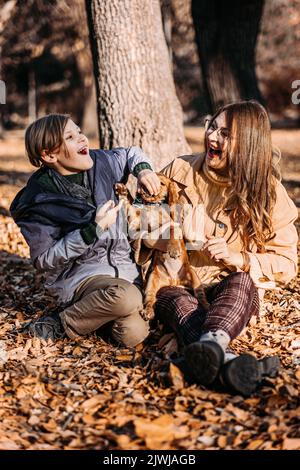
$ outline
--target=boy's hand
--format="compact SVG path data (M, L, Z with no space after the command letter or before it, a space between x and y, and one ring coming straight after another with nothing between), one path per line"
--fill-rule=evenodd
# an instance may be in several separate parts
M117 214L123 205L124 201L122 199L117 206L114 202L115 201L109 200L97 211L95 218L95 222L102 230L106 230L108 228L116 222Z
M153 171L149 169L144 169L138 173L137 182L137 190L138 194L140 191L140 187L143 186L146 188L150 195L156 195L159 193L160 189L160 180L156 173Z

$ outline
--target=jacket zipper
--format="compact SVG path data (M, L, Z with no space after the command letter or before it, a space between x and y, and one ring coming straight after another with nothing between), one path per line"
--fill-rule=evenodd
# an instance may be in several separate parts
M109 265L114 269L115 273L115 277L118 278L119 276L119 272L117 267L112 263L111 258L111 252L113 244L113 239L112 239L108 248L107 255Z

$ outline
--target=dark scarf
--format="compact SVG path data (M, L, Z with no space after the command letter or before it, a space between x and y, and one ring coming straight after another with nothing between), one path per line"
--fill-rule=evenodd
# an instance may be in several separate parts
M87 173L85 170L83 173L83 185L78 184L70 181L62 175L53 169L48 167L48 174L60 193L77 198L86 200L91 198L92 193L89 185Z

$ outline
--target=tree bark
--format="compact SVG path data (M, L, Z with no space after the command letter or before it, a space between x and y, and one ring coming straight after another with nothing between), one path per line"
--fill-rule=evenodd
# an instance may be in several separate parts
M35 71L33 70L29 70L28 77L28 122L30 123L36 120L37 116L36 92L36 88Z
M160 0L161 13L162 17L162 22L164 35L166 42L168 50L169 58L171 66L172 66L172 14L172 0Z
M82 126L84 132L87 137L95 139L98 139L97 113L97 108L96 104L97 102L96 97L96 93L94 83L93 83L90 91L90 95L87 98L85 104L83 117Z
M205 88L212 112L222 105L241 99L254 99L263 102L257 83L255 68L255 49L263 10L264 0L251 0L247 2L241 2L237 0L229 0L222 2L215 0L192 0L192 13L196 34L196 39Z
M94 138L98 135L96 105L96 101L94 87L93 69L91 53L89 46L89 31L86 25L87 21L85 2L84 0L73 0L69 2L72 7L72 16L73 20L77 25L81 25L80 31L77 42L75 42L73 46L76 51L75 57L82 86L81 93L81 107L78 107L79 113L79 118L77 118L78 125L82 127L84 132L90 137ZM86 24L82 27L83 22Z
M182 121L182 111L176 95L165 38L163 32L159 0L86 0L97 95L100 145L103 148L137 145L143 148L154 161L158 169L177 156L191 151L184 137Z

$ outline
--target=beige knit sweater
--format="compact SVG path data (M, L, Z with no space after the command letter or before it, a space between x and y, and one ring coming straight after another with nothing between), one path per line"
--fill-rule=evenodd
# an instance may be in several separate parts
M176 158L160 172L172 179L176 184L180 204L183 208L183 234L186 241L191 265L199 279L199 284L208 285L218 282L230 273L237 270L236 268L211 259L200 249L208 234L224 238L232 250L242 252L242 243L239 234L233 231L230 219L230 208L225 204L230 184L229 178L218 175L206 166L204 153ZM297 273L297 233L294 223L298 216L297 208L289 197L283 185L279 181L276 188L277 200L273 212L274 237L265 245L266 253L258 253L256 246L252 246L248 253L250 257L250 275L258 289L262 300L265 289L273 289L288 283ZM152 251L144 246L141 240L136 240L133 245L135 253L135 259L138 264L143 264L150 259Z

